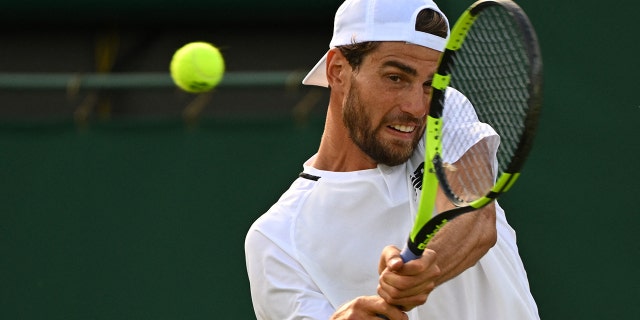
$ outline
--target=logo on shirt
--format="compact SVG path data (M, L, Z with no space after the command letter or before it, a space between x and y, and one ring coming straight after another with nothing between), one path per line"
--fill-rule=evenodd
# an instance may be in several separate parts
M422 162L413 173L411 176L411 179L413 186L416 190L420 190L422 189L422 185L424 172L424 162Z

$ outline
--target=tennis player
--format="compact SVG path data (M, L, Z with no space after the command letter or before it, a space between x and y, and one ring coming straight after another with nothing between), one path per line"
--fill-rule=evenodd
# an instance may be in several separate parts
M303 84L329 87L330 93L325 128L317 153L307 160L299 177L273 206L252 225L246 237L245 252L253 304L257 319L379 319L381 314L389 319L468 320L472 319L511 320L539 319L537 308L530 292L526 273L517 250L515 233L507 222L503 210L496 204L451 221L436 235L421 258L404 263L399 255L414 221L420 191L425 148L423 136L430 97L430 83L448 35L449 26L446 17L431 0L346 0L337 11L330 49L304 80ZM443 118L448 131L472 136L475 141L492 141L495 149L499 138L491 128L479 122L470 106L468 119L447 123L446 107ZM462 94L448 88L445 98ZM451 155L447 162L454 163L460 155ZM447 148L448 138L443 136L443 148Z

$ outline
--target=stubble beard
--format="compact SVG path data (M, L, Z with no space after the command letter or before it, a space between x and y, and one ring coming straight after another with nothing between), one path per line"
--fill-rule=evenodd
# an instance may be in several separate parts
M344 124L348 130L352 141L366 154L377 163L389 166L394 166L399 165L405 162L411 157L423 134L417 134L414 139L410 142L399 140L383 139L379 137L381 131L386 129L386 124L391 123L391 120L403 122L411 122L422 123L420 119L415 119L412 115L404 114L396 116L391 119L387 116L377 127L373 127L371 123L370 117L366 110L373 107L363 105L359 97L360 92L356 84L352 83L347 99L343 108L343 120ZM422 126L416 129L421 130Z

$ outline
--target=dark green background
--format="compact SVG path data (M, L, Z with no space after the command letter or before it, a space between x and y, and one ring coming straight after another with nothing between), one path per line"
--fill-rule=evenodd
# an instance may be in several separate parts
M321 113L304 125L297 125L286 114L267 117L204 118L197 126L187 126L179 119L116 117L110 120L94 120L84 128L67 119L1 119L0 128L0 319L158 319L253 318L244 264L243 241L248 226L277 199L301 169L301 162L315 151L323 128ZM640 104L637 93L639 68L635 1L620 1L603 6L603 1L575 1L520 1L538 30L545 66L545 104L538 138L519 184L503 200L510 221L517 231L520 250L529 274L531 287L543 319L640 319L639 243L636 239L640 224L637 200L640 193L638 161L640 154ZM311 7L316 9L311 24L331 19L337 1L311 3L304 8L296 1L274 1L261 9L275 20L285 16L310 17ZM108 17L76 1L83 16L73 20L73 6L58 6L57 16L33 15L37 21L53 20L84 23L85 16ZM183 2L219 17L220 6L227 5L227 22L242 14L246 6L229 2L190 1ZM112 2L122 20L132 20L143 8L173 8L175 2L162 1L127 7L128 2ZM452 21L471 1L439 1ZM13 4L15 12L42 12L42 3L33 2L23 5ZM10 100L0 100L1 109L13 108ZM249 8L259 8L266 3L255 1ZM175 19L183 19L190 11L180 13ZM226 93L246 96L250 91Z
M299 130L288 121L264 123L239 121L231 123L204 122L196 129L187 129L181 121L157 121L153 123L122 123L96 124L88 131L80 132L71 124L32 128L3 128L0 138L1 153L0 168L2 203L0 235L1 276L0 317L4 319L199 319L224 317L248 319L253 318L244 266L243 240L250 223L272 203L294 177L305 155L311 153L319 136L318 126Z

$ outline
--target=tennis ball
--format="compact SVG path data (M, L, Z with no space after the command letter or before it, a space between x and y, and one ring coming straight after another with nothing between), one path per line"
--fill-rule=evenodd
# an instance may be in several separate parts
M195 93L205 92L210 90L219 84L223 77L225 69L225 65L223 57L219 50L210 43L202 42L193 42L185 45L177 50L173 56L170 65L170 70L171 76L175 84L180 88L188 92Z

